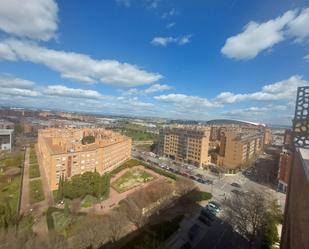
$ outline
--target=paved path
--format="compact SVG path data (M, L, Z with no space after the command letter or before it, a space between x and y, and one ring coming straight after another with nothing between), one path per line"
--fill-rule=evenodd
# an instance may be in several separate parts
M28 147L27 146L26 151L24 164L23 175L23 182L22 180L23 185L22 186L21 197L20 214L26 214L29 210L30 205L29 204L29 164L30 148Z

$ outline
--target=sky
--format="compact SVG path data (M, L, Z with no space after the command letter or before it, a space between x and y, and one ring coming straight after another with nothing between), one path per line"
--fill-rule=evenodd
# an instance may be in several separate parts
M282 124L289 125L293 116L297 87L309 85L309 0L258 0L254 1L240 0L103 0L94 0L90 1L74 0L59 1L51 0L1 0L0 13L0 106L6 106L107 114L158 117L178 119L208 120L222 118L245 120L271 124Z

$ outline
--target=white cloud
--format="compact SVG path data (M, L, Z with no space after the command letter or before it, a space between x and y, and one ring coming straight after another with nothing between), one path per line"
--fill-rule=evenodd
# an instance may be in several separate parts
M170 11L163 13L162 18L162 19L166 19L166 18L174 16L178 14L179 13L175 10L177 9L172 8L174 9L171 9Z
M58 19L57 15L58 11L58 6L54 0L1 0L0 15L0 29L5 32L19 37L23 37L37 40L41 40L46 41L50 39L55 37L55 33L57 29L57 25Z
M63 78L89 83L99 82L107 84L112 84L126 87L135 86L152 83L162 78L162 75L155 73L150 73L134 65L126 63L121 63L115 60L96 60L87 55L78 53L53 50L36 45L38 44L13 39L9 39L0 43L0 55L0 59L5 59L18 60L41 64L42 64L55 71L59 72Z
M171 37L154 37L151 42L151 44L156 45L166 46L167 45L171 43L175 43L179 40L177 38Z
M34 88L35 86L34 82L28 80L22 79L9 75L0 75L0 85L1 89L6 88L13 88L28 89L30 90Z
M305 80L302 76L298 75L294 75L288 79L277 82L272 84L266 85L260 91L252 93L239 94L235 94L230 92L223 92L218 95L214 100L222 104L227 103L233 103L243 101L269 101L286 100L286 101L290 100L294 100L296 95L297 87L301 86L305 86L309 85L309 81Z
M43 89L44 94L50 95L63 96L71 97L76 98L95 98L93 99L101 98L102 96L99 92L92 90L88 90L72 88L69 88L65 86L61 85L49 85L44 91Z
M34 90L25 89L15 88L1 88L1 90L0 94L3 95L20 96L25 96L32 97L39 96L40 94L40 93Z
M170 23L169 22L166 26L166 28L171 28L175 26L177 24L174 22Z
M179 45L184 45L191 42L191 38L192 36L190 33L189 35L185 35L185 36L179 38L179 43L178 41Z
M189 35L185 35L180 37L155 37L152 39L151 44L161 46L166 46L173 43L180 45L184 45L191 42L191 38L192 36L190 33Z
M285 39L283 30L286 26L290 22L294 19L296 12L294 11L287 11L285 14L277 18L263 23L259 23L251 21L245 27L243 32L237 35L228 38L225 44L221 50L221 53L230 58L239 59L251 59L255 57L262 51L269 48Z
M123 95L127 95L142 94L150 94L167 90L171 89L171 86L164 84L154 84L149 87L145 89L141 89L133 88L126 90L128 91L123 91Z
M215 107L219 107L219 105L210 101L207 99L196 96L192 96L183 94L177 94L171 93L173 94L155 96L154 99L160 101L174 104L180 106L185 107L204 108Z
M129 0L116 0L116 3L119 5L126 7L130 7L131 5L131 1Z
M305 40L305 39L309 37L309 8L306 8L301 11L299 15L288 24L288 34L294 37L297 42L301 42Z
M308 62L309 62L309 54L308 54L304 56L304 60Z

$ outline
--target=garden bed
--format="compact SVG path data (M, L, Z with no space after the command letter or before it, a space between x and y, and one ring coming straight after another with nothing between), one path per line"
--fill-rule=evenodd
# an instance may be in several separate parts
M36 179L38 180L33 180L29 182L29 196L30 204L33 204L44 200L44 195L43 190L42 183L41 179Z
M147 172L141 169L136 168L138 169L131 169L129 170L117 179L112 183L112 187L118 192L120 193L125 192L144 183L148 182L154 179L155 177Z

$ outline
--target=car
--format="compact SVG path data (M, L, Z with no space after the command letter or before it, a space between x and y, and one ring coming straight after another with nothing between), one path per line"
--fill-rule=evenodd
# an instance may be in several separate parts
M204 208L205 209L202 209L200 213L201 215L206 217L207 218L212 221L215 219L215 215L210 211L209 210Z
M193 180L197 180L195 176L191 175L188 177Z
M197 178L197 181L201 183L204 183L204 180L200 178Z
M194 224L189 230L188 232L188 236L190 240L194 240L194 239L198 233L199 232L200 226L198 224Z
M230 191L232 192L232 193L240 195L244 195L244 193L243 192L238 190L239 189L234 189Z
M210 220L204 216L200 215L198 218L202 223L208 226L211 226L212 224Z
M241 185L235 182L234 182L230 185L238 188L241 188Z
M183 244L179 249L191 249L192 248L190 242L187 242Z
M216 209L213 205L208 205L210 204L206 205L206 207L205 208L214 215L216 216L219 211L220 210Z
M196 174L197 177L202 178L203 178L203 175L199 174Z
M221 210L221 205L218 203L214 201L210 201L209 204L213 205L216 209Z

